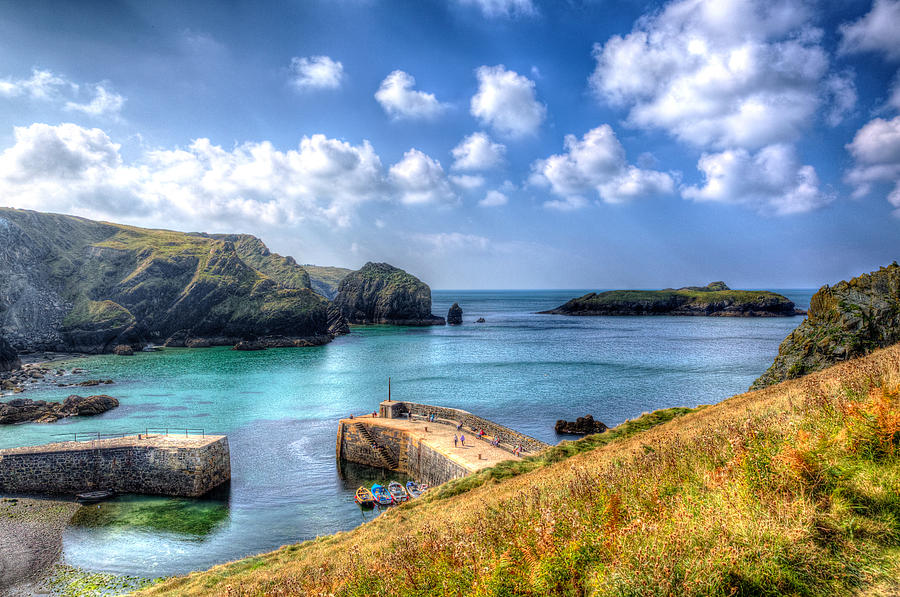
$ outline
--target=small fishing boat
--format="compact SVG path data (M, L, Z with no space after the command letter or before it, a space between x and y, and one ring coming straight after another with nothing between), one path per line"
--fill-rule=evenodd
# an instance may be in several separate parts
M421 491L418 485L413 481L408 481L406 484L406 490L411 498L416 498L421 495Z
M409 500L409 495L401 484L395 481L391 481L388 485L388 489L390 493L393 498L395 503L400 503Z
M357 489L355 496L355 500L358 505L365 507L372 507L375 502L375 498L371 491L367 488L362 486Z
M103 490L98 491L84 492L76 494L77 501L83 503L96 503L110 498L115 495L113 491Z
M384 506L385 505L391 505L394 501L388 489L383 486L375 483L371 488L371 493L376 504Z

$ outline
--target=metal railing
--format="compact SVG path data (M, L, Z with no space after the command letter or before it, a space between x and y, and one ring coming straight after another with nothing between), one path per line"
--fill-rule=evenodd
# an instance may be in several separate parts
M140 435L147 436L185 436L183 437L197 436L206 437L206 430L202 428L165 428L161 427L157 428L146 427L143 431L140 430L128 432L104 433L92 431L90 432L77 432L57 434L53 434L52 437L72 437L72 441L79 442L88 442L106 439L114 439Z

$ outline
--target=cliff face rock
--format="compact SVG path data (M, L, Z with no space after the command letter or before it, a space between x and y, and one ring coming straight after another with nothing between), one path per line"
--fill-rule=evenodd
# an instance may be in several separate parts
M463 312L460 306L456 302L448 309L447 322L448 325L461 325L463 322L462 315L463 317Z
M435 325L444 325L444 319L431 314L431 292L430 287L411 274L386 263L375 263L369 262L362 268L348 275L341 281L338 293L334 301L346 319L353 324Z
M757 389L826 368L837 362L861 356L880 348L900 342L900 266L895 262L889 266L831 286L824 286L812 297L807 317L782 343L774 363L750 388Z
M0 372L5 372L14 370L19 368L21 364L17 354L15 350L4 338L0 337Z
M302 265L309 275L311 288L317 293L333 301L337 295L340 283L353 270L337 267L308 265Z
M634 290L620 290L589 294L571 300L559 307L540 313L582 316L601 315L650 315L758 317L791 316L804 313L796 309L794 303L782 295L766 291L730 290L724 282L714 282L705 287L686 287L678 289L665 289L656 291Z
M148 342L187 346L192 342L232 345L242 340L255 340L272 336L319 344L329 341L342 327L328 301L310 290L307 273L290 258L271 253L260 240L248 235L219 235L189 234L95 222L76 217L0 208L0 331L20 350L50 349L89 352L108 352L118 345L138 346Z
M12 424L26 422L50 423L62 418L74 416L87 416L100 414L119 406L118 399L105 395L98 395L83 397L76 395L71 395L62 402L49 402L41 400L21 399L16 399L0 404L0 424Z

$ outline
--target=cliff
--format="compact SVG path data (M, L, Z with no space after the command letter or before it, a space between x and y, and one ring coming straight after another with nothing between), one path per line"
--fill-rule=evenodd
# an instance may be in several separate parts
M0 372L5 372L20 368L20 362L16 351L4 338L0 337Z
M665 289L656 291L638 290L619 290L587 294L581 297L572 299L560 307L540 313L580 316L609 315L648 315L757 317L790 316L804 313L794 308L794 303L782 295L766 291L731 290L724 282L714 282L705 287L686 287L678 289Z
M334 302L348 321L353 324L435 325L444 325L444 319L431 314L431 291L428 285L409 273L386 263L376 263L368 262L363 268L347 275L341 282Z
M233 344L241 340L266 339L269 346L322 344L346 326L331 303L310 290L307 273L291 259L270 253L260 240L248 235L210 235L146 229L93 221L76 217L0 208L0 331L20 350L54 349L106 353L119 344L138 345L148 342L175 344Z
M317 293L331 300L336 297L340 283L345 277L353 271L345 268L326 266L318 266L306 264L302 266L309 273L310 287Z
M781 344L774 363L750 388L756 390L787 379L799 377L813 371L821 370L837 362L867 354L876 349L900 342L900 266L895 262L889 266L831 286L824 286L812 297L807 317Z

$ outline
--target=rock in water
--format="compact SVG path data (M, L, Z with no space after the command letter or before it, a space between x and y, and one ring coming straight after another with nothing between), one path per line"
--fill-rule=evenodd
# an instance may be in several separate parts
M486 323L486 322L485 318L481 317L474 322L477 323Z
M455 302L449 309L446 321L448 325L458 325L462 324L463 320L462 321L463 312L459 304Z
M0 372L12 371L19 368L21 364L16 351L6 340L0 337Z
M15 399L5 403L0 403L0 424L10 424L26 422L38 422L45 423L54 422L61 418L74 416L97 415L119 406L118 400L110 396L104 395L98 395L83 397L76 395L71 395L61 403L27 399Z
M874 350L900 342L900 266L895 262L889 266L831 286L823 286L811 299L807 318L783 341L773 364L750 388L754 390L823 369L837 362L865 355Z
M334 302L348 322L352 324L385 324L418 326L427 325L443 325L446 320L431 313L431 291L429 286L410 274L387 263L375 263L369 262L360 269L347 275L341 282Z
M583 417L579 417L574 421L558 420L554 428L556 433L565 434L571 434L584 435L588 434L601 433L605 432L609 428L603 422L595 420L590 414Z
M133 348L129 345L121 344L123 345L117 345L114 349L114 354L121 356L133 356L134 352Z

